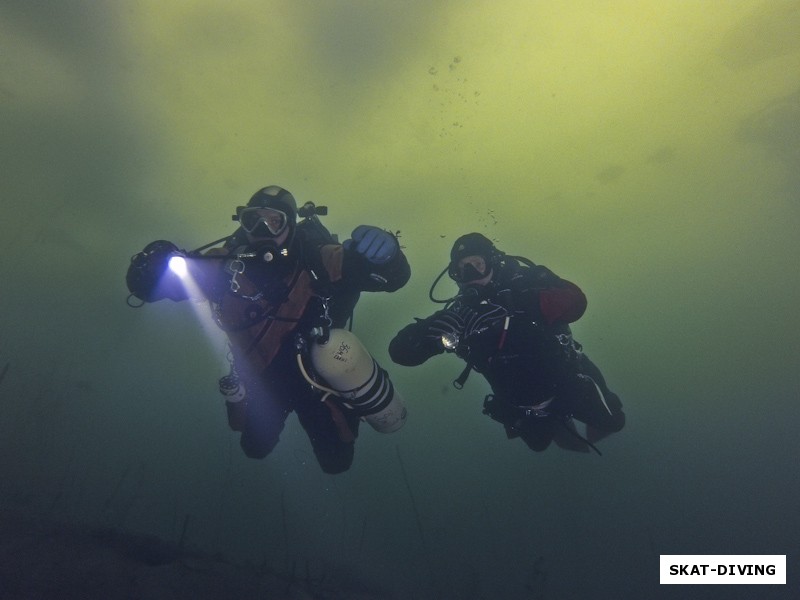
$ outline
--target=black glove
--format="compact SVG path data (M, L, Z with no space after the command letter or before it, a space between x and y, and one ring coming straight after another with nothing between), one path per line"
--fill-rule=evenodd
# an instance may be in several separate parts
M446 309L435 312L432 316L425 320L426 330L426 337L439 340L446 350L453 351L457 346L464 332L465 323L463 317L457 312L450 309Z
M147 245L143 250L132 257L126 276L126 282L131 295L145 302L153 302L166 298L176 301L188 299L188 295L181 281L180 276L169 268L170 259L177 256L186 256L173 243L163 240L157 240Z

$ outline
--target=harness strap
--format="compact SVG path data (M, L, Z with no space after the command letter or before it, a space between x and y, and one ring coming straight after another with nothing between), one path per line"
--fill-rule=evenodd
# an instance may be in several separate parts
M460 391L463 387L470 373L473 368L473 364L469 361L466 366L457 379L453 381L453 386Z

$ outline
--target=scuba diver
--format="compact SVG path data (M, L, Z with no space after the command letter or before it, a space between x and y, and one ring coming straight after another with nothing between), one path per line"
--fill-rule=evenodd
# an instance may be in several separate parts
M289 413L295 412L310 441L321 470L331 474L344 472L351 467L360 420L365 420L377 430L386 433L399 429L406 420L405 405L385 372L346 327L361 292L396 291L408 282L411 270L395 235L376 227L361 225L354 229L350 238L340 245L316 216L328 211L309 202L299 209L291 192L274 185L260 189L231 217L240 225L233 234L187 253L166 240L154 241L133 257L126 276L131 307L168 298L174 301L189 299L208 300L215 323L226 333L229 343L230 373L219 380L230 428L241 433L240 444L247 457L259 459L266 457L276 445Z
M578 286L557 276L553 272L522 257L510 256L498 250L489 239L477 232L458 237L451 251L449 265L435 280L430 291L430 300L445 304L445 308L404 327L390 343L389 354L393 361L404 366L420 365L431 357L446 352L453 352L466 362L466 368L453 383L460 390L471 370L482 373L493 391L485 397L483 412L503 425L509 439L519 437L534 451L543 451L553 442L565 449L588 452L590 448L600 454L594 444L607 435L623 428L625 420L620 399L608 387L600 371L573 338L569 325L583 315L587 305L585 296ZM434 289L445 272L458 284L459 294L445 301L434 298ZM574 420L586 424L585 436L578 432Z

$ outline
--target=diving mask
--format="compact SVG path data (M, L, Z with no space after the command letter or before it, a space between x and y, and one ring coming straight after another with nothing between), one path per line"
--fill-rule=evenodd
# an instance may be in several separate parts
M271 208L249 207L238 207L237 212L238 220L242 228L249 234L256 237L267 238L273 238L277 237L284 232L288 224L288 220L287 216L284 212Z
M450 266L448 271L451 278L459 284L464 284L476 281L486 276L490 268L486 260L482 256L472 255L463 258Z

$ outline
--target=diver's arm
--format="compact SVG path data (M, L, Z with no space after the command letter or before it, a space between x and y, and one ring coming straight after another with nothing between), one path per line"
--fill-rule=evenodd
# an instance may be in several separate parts
M536 266L527 276L516 282L517 294L526 310L530 312L534 320L552 324L557 322L570 323L578 320L584 313L587 307L587 300L582 290L575 284L559 277L544 266Z
M189 295L183 284L177 270L171 267L171 259L184 259L184 254L174 243L164 240L157 240L146 245L144 249L132 257L126 273L126 284L132 296L137 298L143 302L156 302L166 298L176 301L188 300Z
M447 350L454 351L460 339L464 337L465 325L464 320L459 311L451 308L438 311L426 319L415 318L415 322L402 329L390 343L389 354L393 361L404 366L415 366L424 362L434 355L441 354Z
M423 363L433 356L444 352L444 347L440 340L429 337L427 319L416 319L414 323L408 325L399 331L389 344L389 356L396 363L403 366L416 366Z
M539 294L539 307L545 321L549 324L557 322L571 323L578 320L584 313L588 303L585 295L581 289L572 282L562 279L559 286L542 290Z
M410 266L403 252L399 251L389 262L382 264L374 264L360 256L353 257L349 261L347 251L345 255L345 274L349 267L360 275L362 291L378 291L393 292L403 287L410 280Z
M158 240L148 244L142 251L133 256L126 274L126 282L131 295L146 303L169 299L177 302L189 299L198 299L211 297L212 292L217 289L224 274L222 268L223 260L230 252L225 248L213 248L204 253L183 251L170 241Z
M375 227L361 225L354 230L351 238L344 242L343 277L354 282L361 291L380 291L393 292L404 286L410 278L410 266L395 236L391 233Z

